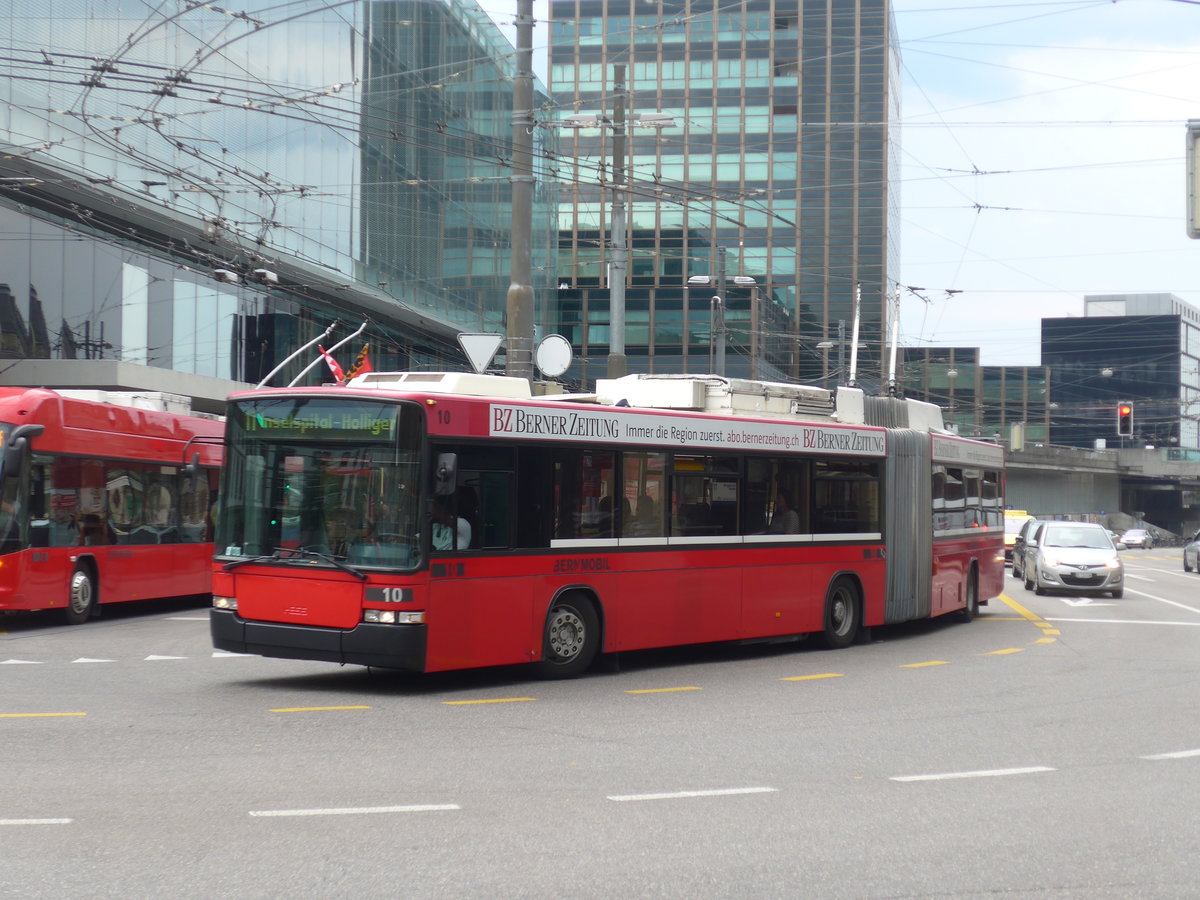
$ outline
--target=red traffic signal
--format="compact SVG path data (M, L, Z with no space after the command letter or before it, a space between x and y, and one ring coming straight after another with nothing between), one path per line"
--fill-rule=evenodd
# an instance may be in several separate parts
M1125 437L1132 437L1134 432L1133 427L1133 408L1132 403L1126 402L1121 402L1117 406L1116 432L1118 436Z

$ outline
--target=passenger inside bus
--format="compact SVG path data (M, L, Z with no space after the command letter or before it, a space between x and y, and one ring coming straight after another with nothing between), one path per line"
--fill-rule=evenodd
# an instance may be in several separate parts
M784 490L779 490L776 496L774 511L770 522L766 530L767 534L791 534L798 533L800 529L800 517Z
M439 496L435 502L433 510L432 541L434 550L466 549L470 547L473 529L467 519L452 513L451 497Z

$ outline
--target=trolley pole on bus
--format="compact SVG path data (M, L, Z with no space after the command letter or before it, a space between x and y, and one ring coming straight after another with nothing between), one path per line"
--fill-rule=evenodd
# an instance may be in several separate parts
M533 380L534 300L532 281L532 208L533 186L532 161L534 119L533 114L533 69L532 62L533 24L533 0L518 0L516 25L517 47L512 116L513 126L512 157L512 246L511 277L506 299L506 375Z

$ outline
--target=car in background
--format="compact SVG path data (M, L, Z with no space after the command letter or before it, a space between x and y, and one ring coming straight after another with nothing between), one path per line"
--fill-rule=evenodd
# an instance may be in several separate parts
M1050 520L1031 518L1024 521L1014 539L1011 556L1013 578L1023 579L1026 566L1026 549L1030 538L1038 526Z
M1006 510L1004 517L1004 550L1006 563L1011 564L1013 559L1013 550L1016 539L1024 523L1034 517L1024 510Z
M1183 567L1185 572L1200 571L1200 529L1193 536L1189 543L1186 544L1183 549Z
M1122 535L1119 541L1129 548L1133 548L1152 549L1154 542L1153 535L1148 531L1144 529L1128 529Z
M1097 524L1081 522L1055 521L1042 523L1035 529L1026 546L1023 578L1025 588L1040 595L1052 590L1057 592L1108 594L1117 599L1123 597L1124 567L1116 547L1103 527Z

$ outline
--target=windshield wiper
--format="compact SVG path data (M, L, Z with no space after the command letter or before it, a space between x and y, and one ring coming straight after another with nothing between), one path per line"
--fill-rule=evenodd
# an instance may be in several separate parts
M242 565L250 563L268 561L282 561L289 557L280 556L282 554L291 554L298 557L309 557L318 559L352 575L362 581L367 581L367 575L355 568L327 554L306 548L276 548L271 554L255 556L232 561L223 565L223 570L227 571Z
M239 559L224 564L222 568L227 571L242 565L257 562L280 559L279 554L283 548L277 548L271 554L261 555Z
M349 565L328 554L306 548L291 548L285 549L277 548L276 553L277 555L280 551L318 559L352 575L362 581L367 581L367 575L356 568Z

